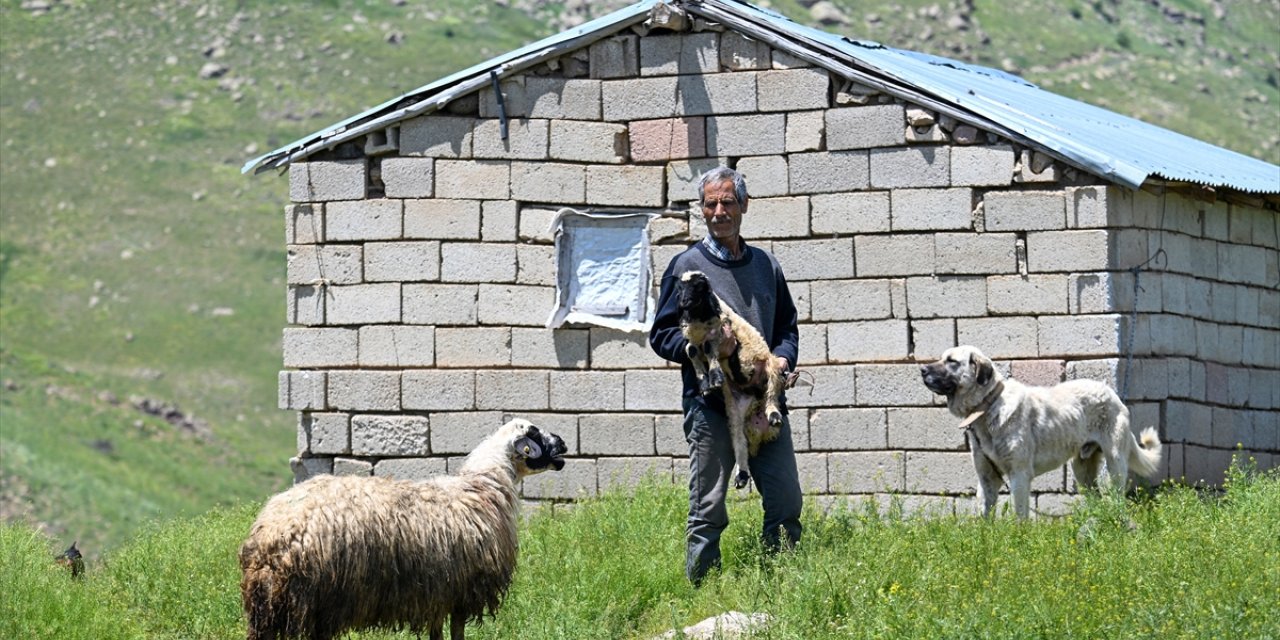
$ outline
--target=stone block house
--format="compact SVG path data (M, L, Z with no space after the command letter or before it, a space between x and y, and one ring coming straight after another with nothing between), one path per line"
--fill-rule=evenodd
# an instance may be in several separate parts
M957 422L922 384L917 366L956 344L977 344L1016 380L1047 385L1083 376L1113 383L1131 408L1134 428L1157 424L1166 447L1163 477L1217 483L1238 449L1266 468L1280 464L1280 168L1048 92L1002 72L831 35L736 1L649 0L433 83L247 163L245 172L288 168L287 305L278 405L298 413L296 478L322 473L419 477L446 471L509 416L526 417L565 436L573 456L564 471L525 480L526 499L557 500L591 496L650 474L684 483L687 451L681 427L679 369L650 352L645 333L660 275L671 257L702 236L695 179L720 163L744 172L752 196L742 235L779 257L801 313L800 365L814 383L788 393L803 486L821 499L898 494L944 511L971 509L975 475ZM1036 508L1052 512L1069 499L1074 483L1065 469L1035 480ZM604 288L592 281L604 262L612 266ZM629 292L621 302L595 302L620 287ZM574 248L618 253L600 261Z

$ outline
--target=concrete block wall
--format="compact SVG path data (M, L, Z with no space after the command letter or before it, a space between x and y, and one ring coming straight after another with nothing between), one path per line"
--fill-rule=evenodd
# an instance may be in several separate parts
M777 255L790 281L801 319L801 363L815 385L790 391L791 420L804 488L826 500L852 495L885 502L889 493L919 494L911 504L949 512L969 509L975 476L954 419L920 381L917 364L962 341L980 345L1013 377L1040 385L1088 375L1121 383L1132 329L1136 350L1130 396L1143 421L1159 421L1170 450L1169 475L1189 477L1213 466L1239 435L1268 463L1276 463L1277 314L1274 212L1218 205L1203 213L1184 205L1160 227L1149 195L1120 189L998 137L862 87L848 101L846 81L732 32L620 34L501 84L510 135L500 138L498 102L491 89L482 90L471 113L456 108L399 122L398 148L389 155L316 157L292 165L286 227L289 278L280 407L299 412L297 478L316 473L356 473L415 478L454 468L473 446L510 417L525 417L566 437L573 458L563 472L530 477L522 488L527 499L564 501L631 484L644 474L683 484L687 460L679 410L680 371L651 353L643 335L582 325L546 330L556 279L550 221L560 207L660 213L650 228L655 289L669 259L702 234L695 180L721 162L745 172L752 197L743 236ZM1042 508L1060 508L1073 490L1068 472L1039 477L1034 488ZM1141 273L1137 296L1128 270L1163 240L1171 267L1158 274Z

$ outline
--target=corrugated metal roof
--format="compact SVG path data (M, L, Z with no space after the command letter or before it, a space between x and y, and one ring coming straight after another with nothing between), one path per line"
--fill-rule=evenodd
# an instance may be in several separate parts
M839 36L797 23L777 13L735 0L668 0L671 4L762 40L842 76L930 108L1056 156L1081 169L1135 189L1151 177L1262 194L1280 194L1280 167L1120 114L1046 91L1016 76L998 70ZM242 171L261 170L282 165L378 127L422 113L456 96L458 88L478 89L491 71L505 76L548 56L583 46L643 20L658 0L648 0L528 46L421 88L247 163Z

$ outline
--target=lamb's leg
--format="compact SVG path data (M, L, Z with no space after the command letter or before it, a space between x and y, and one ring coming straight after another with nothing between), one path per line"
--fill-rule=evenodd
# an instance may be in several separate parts
M728 424L737 471L734 477L734 487L741 490L746 487L750 479L749 466L749 459L745 419L743 407L726 383L723 388Z
M704 394L725 384L725 378L720 361L720 346L722 338L722 333L718 329L709 333L703 346L703 350L708 369L707 380L709 388Z
M686 346L686 354L690 360L695 370L699 383L699 389L701 394L705 396L717 387L711 386L708 373L708 360L705 355L701 345L690 342Z
M767 365L767 385L765 397L765 414L771 427L776 429L781 427L783 419L779 405L779 400L784 382L780 371L770 361Z

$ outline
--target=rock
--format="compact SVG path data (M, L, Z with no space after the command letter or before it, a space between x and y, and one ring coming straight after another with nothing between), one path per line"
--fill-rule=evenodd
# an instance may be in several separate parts
M847 25L849 21L842 11L833 4L827 0L823 0L810 7L810 15L812 19L823 25L831 26L836 25Z
M773 617L766 613L745 614L734 610L711 618L706 619L694 625L686 627L682 630L682 635L678 635L675 629L655 638L665 640L681 637L691 640L714 640L737 638L748 632L756 632L765 627Z
M229 71L229 67L225 65L213 62L209 62L202 66L198 74L200 79L209 79L218 78L224 75Z

